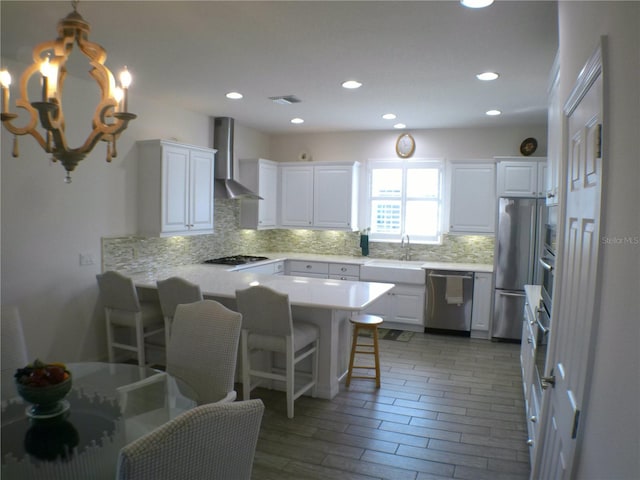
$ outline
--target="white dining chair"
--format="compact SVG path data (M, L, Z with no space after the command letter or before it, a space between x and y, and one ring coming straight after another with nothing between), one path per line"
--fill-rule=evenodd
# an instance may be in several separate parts
M293 320L288 295L277 292L267 287L259 285L236 291L237 307L243 318L241 340L243 399L247 401L254 386L251 382L252 377L283 381L286 387L287 411L288 418L294 418L294 401L303 394L311 390L311 395L315 398L318 374L319 329L315 324ZM267 362L269 369L259 369L257 365L251 363L252 352L265 351L285 354L285 375L278 373L271 366L271 362ZM311 372L307 374L296 371L296 365L311 355ZM306 380L305 384L296 390L295 385L296 375Z
M179 304L184 304L196 302L202 300L203 298L200 286L190 282L180 277L175 276L164 280L157 281L157 287L160 304L164 318L165 328L165 348L168 347L171 333L171 328L176 308Z
M213 300L204 300L194 303L177 305L169 345L167 349L167 372L186 382L197 394L199 404L219 402L233 402L237 396L234 386L235 371L242 318L241 314L233 311Z
M250 480L256 448L264 407L262 400L257 400L209 404L196 407L182 414L145 436L138 439L121 449L118 460L117 480L180 479L198 480L213 479L236 480Z
M0 314L0 318L1 356L1 370L14 370L18 368L23 367L28 364L28 358L26 345L20 313L16 306L6 305L2 305Z
M115 271L108 271L96 276L100 292L100 296L105 312L107 332L107 342L109 362L115 362L115 348L135 352L140 366L145 366L145 339L164 330L164 320L160 306L158 302L141 302L132 279ZM136 340L135 345L115 341L114 336L115 327L123 327L134 328Z

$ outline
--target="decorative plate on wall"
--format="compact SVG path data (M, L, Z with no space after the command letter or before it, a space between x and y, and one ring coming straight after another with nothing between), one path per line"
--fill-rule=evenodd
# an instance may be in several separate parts
M521 143L520 147L520 151L522 155L527 156L532 155L535 151L537 148L537 141L535 138L529 137L531 138L527 138Z

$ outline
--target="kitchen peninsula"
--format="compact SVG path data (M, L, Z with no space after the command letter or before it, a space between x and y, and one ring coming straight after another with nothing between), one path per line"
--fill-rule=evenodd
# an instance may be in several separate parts
M260 284L289 295L293 318L315 323L320 329L319 373L317 394L319 398L332 399L339 391L339 381L347 371L350 342L350 326L348 319L352 314L361 311L394 287L392 283L362 282L289 276L279 276L230 271L208 265L185 265L165 269L158 274L139 273L130 275L139 290L156 289L156 281L176 275L200 286L205 298L216 300L230 308L235 309L235 290L247 288L252 285Z

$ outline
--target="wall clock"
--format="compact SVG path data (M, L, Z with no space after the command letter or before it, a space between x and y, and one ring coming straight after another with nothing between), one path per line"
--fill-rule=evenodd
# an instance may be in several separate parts
M415 141L411 134L407 133L402 133L398 138L396 142L396 152L399 157L403 158L407 158L412 156L415 150Z

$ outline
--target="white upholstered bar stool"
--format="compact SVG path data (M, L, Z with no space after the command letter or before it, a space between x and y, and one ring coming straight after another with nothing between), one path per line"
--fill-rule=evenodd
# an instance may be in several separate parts
M349 387L352 378L367 379L375 380L376 388L380 388L381 384L380 379L379 345L378 338L378 326L383 323L383 319L378 316L367 314L359 314L351 317L350 321L353 326L352 346L347 377L345 385ZM374 358L374 366L363 364L355 365L355 358L356 354L365 355L372 355ZM371 343L361 343L359 339L361 330L370 332L373 342ZM353 375L354 369L367 370L375 369L375 376L357 375Z
M157 287L160 304L164 318L165 330L165 347L168 348L171 332L172 324L176 309L179 304L187 304L197 302L203 300L200 286L190 282L180 277L170 277L168 279L157 281Z
M237 290L236 295L238 310L243 315L241 341L243 392L243 399L248 401L252 389L251 378L256 377L265 379L282 381L286 383L287 415L289 419L294 417L294 400L309 390L315 398L318 373L319 328L311 323L293 320L288 295L282 294L264 286L254 286L244 290ZM256 365L251 365L251 353L259 350L284 354L286 359L286 370L284 375L272 370L258 369ZM296 365L311 355L311 373L306 375L296 371ZM295 385L296 372L307 381L303 386L296 390Z
M105 310L107 333L108 354L110 363L115 361L115 348L135 352L137 356L138 365L145 366L145 339L150 336L163 331L164 327L164 321L160 305L156 302L140 302L135 286L131 278L114 271L109 271L96 275L100 293L100 297ZM136 345L133 345L114 341L114 330L115 326L135 329Z

